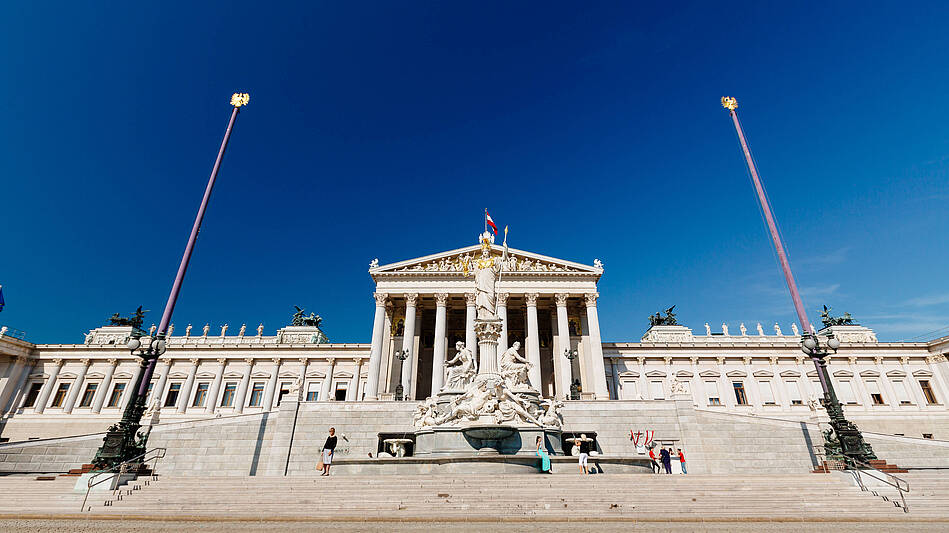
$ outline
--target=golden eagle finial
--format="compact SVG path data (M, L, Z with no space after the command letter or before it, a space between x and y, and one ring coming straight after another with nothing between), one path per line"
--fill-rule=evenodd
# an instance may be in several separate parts
M234 93L231 98L230 104L235 107L241 107L249 103L249 94L245 93Z
M724 97L724 95L721 99L721 103L723 107L731 111L735 110L738 106L737 101L734 97Z

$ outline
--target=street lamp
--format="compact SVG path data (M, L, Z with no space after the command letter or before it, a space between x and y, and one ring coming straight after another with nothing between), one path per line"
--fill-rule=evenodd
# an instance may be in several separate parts
M862 435L857 426L845 418L842 405L837 397L827 370L826 359L832 351L835 355L840 346L840 341L831 334L827 337L826 348L821 346L818 336L806 330L802 335L802 351L813 359L818 371L818 376L823 392L823 397L821 401L830 419L830 424L839 444L839 453L846 458L855 460L857 466L861 463L866 463L877 458L869 444L865 442ZM825 441L832 442L825 434Z
M564 355L570 362L571 378L572 376L572 366L573 362L578 356L578 351L575 349L571 351L569 348L564 348ZM580 400L579 387L576 381L572 381L570 387L570 400Z
M403 401L404 388L402 382L401 375L402 365L404 365L404 361L408 358L410 353L408 349L404 349L393 354L401 361L400 368L400 375L399 382L396 388L395 393L395 397L396 401Z
M109 427L102 445L97 451L92 464L101 469L145 454L148 435L139 435L140 422L146 406L146 395L139 392L144 375L144 371L139 371L137 380L130 392L131 396L124 410L120 422ZM148 345L143 344L142 339L144 332L138 328L134 328L126 345L133 356L138 352L140 366L144 367L166 352L166 342L164 334L148 338Z

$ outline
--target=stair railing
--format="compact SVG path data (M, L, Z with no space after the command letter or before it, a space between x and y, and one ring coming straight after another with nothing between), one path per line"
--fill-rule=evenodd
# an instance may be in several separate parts
M151 450L106 469L94 472L87 482L87 490L82 504L81 511L86 510L85 504L92 488L102 483L109 481L114 478L108 474L127 473L133 464L137 465L146 464L150 461L152 462L151 470L154 476L155 468L157 461L165 456L166 452L166 448L155 448ZM120 489L116 486L113 490L113 496Z
M896 488L901 498L903 512L909 513L909 510L905 500L904 493L908 493L911 490L907 481L890 473L882 471L858 459L848 456L846 461L855 463L847 468L852 472L862 491L869 491L863 481L862 476L867 475L872 478L880 481L892 487ZM873 472L880 474L879 476L874 474Z

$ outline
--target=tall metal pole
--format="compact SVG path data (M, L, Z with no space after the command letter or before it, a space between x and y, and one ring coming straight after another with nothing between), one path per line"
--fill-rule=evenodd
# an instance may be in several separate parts
M745 159L754 184L759 202L762 210L797 314L803 328L802 349L811 356L824 394L824 406L831 421L830 424L837 436L842 453L849 458L864 462L876 458L870 446L866 444L856 425L846 420L840 403L834 390L827 371L826 360L829 352L820 346L816 333L808 318L797 286L766 195L737 115L737 100L731 97L722 97L721 104L728 110L739 138ZM839 342L832 344L828 343L835 352Z
M201 203L199 207L191 233L182 258L157 331L157 338L164 338L174 310L184 277L192 255L193 251L222 160L234 125L241 108L249 102L249 94L234 93L230 102L233 108L225 134L215 162ZM158 358L150 360L144 371L138 392L139 395L145 395Z

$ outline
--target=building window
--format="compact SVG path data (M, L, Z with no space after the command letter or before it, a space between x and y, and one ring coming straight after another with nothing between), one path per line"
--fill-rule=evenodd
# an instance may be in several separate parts
M879 387L879 383L875 380L869 380L865 382L873 405L885 405L884 399Z
M650 392L652 399L656 400L660 400L664 399L663 385L662 381L650 381Z
M260 407L262 402L265 384L264 382L254 382L251 395L249 406L252 407Z
M348 384L344 383L338 383L335 390L335 401L345 401L347 392Z
M289 393L291 382L281 382L280 385L279 394L277 398L276 405L278 408L284 396Z
M171 407L176 405L178 400L182 384L180 382L176 383L172 383L169 388L169 390L164 403L164 407Z
M766 380L758 381L759 390L761 394L762 403L765 405L776 405L772 386L770 381Z
M205 403L208 392L209 386L209 382L199 382L196 391L192 405L194 407L203 407Z
M42 388L43 384L41 381L36 383L32 383L24 401L23 407L34 407L39 394Z
M92 404L98 384L99 383L89 383L86 388L81 399L80 403L80 407L90 407Z
M146 405L150 405L152 400L152 395L155 384L154 380L153 382L150 382L147 388L146 397Z
M71 383L60 383L55 394L52 402L50 407L58 408L62 407L64 401Z
M107 404L107 408L114 408L119 406L124 390L126 386L126 383L115 383L114 385Z
M933 434L929 433L923 433L922 436L925 439L933 439Z
M722 405L720 396L718 386L716 381L704 381L709 406L715 406Z
M733 383L733 387L736 399L736 405L748 405L747 397L743 382L737 381Z
M221 400L220 406L225 407L232 407L234 400L236 392L237 384L236 382L226 382L224 390Z
M312 382L308 384L306 397L306 401L311 402L318 401L319 397L319 382Z
M912 405L908 390L903 380L898 380L893 382L894 389L898 400L901 405Z
M918 380L923 393L924 397L929 405L934 405L938 403L933 390L929 380Z
M853 405L857 404L855 397L853 386L851 381L847 380L845 381L840 381L838 389L840 393L839 398L844 404Z
M625 381L621 381L621 385L620 388L622 399L631 400L636 398L637 394L637 385L636 381L629 380Z
M799 384L797 380L788 380L784 381L787 392L788 391L789 398L791 405L803 405L803 401L801 392Z

